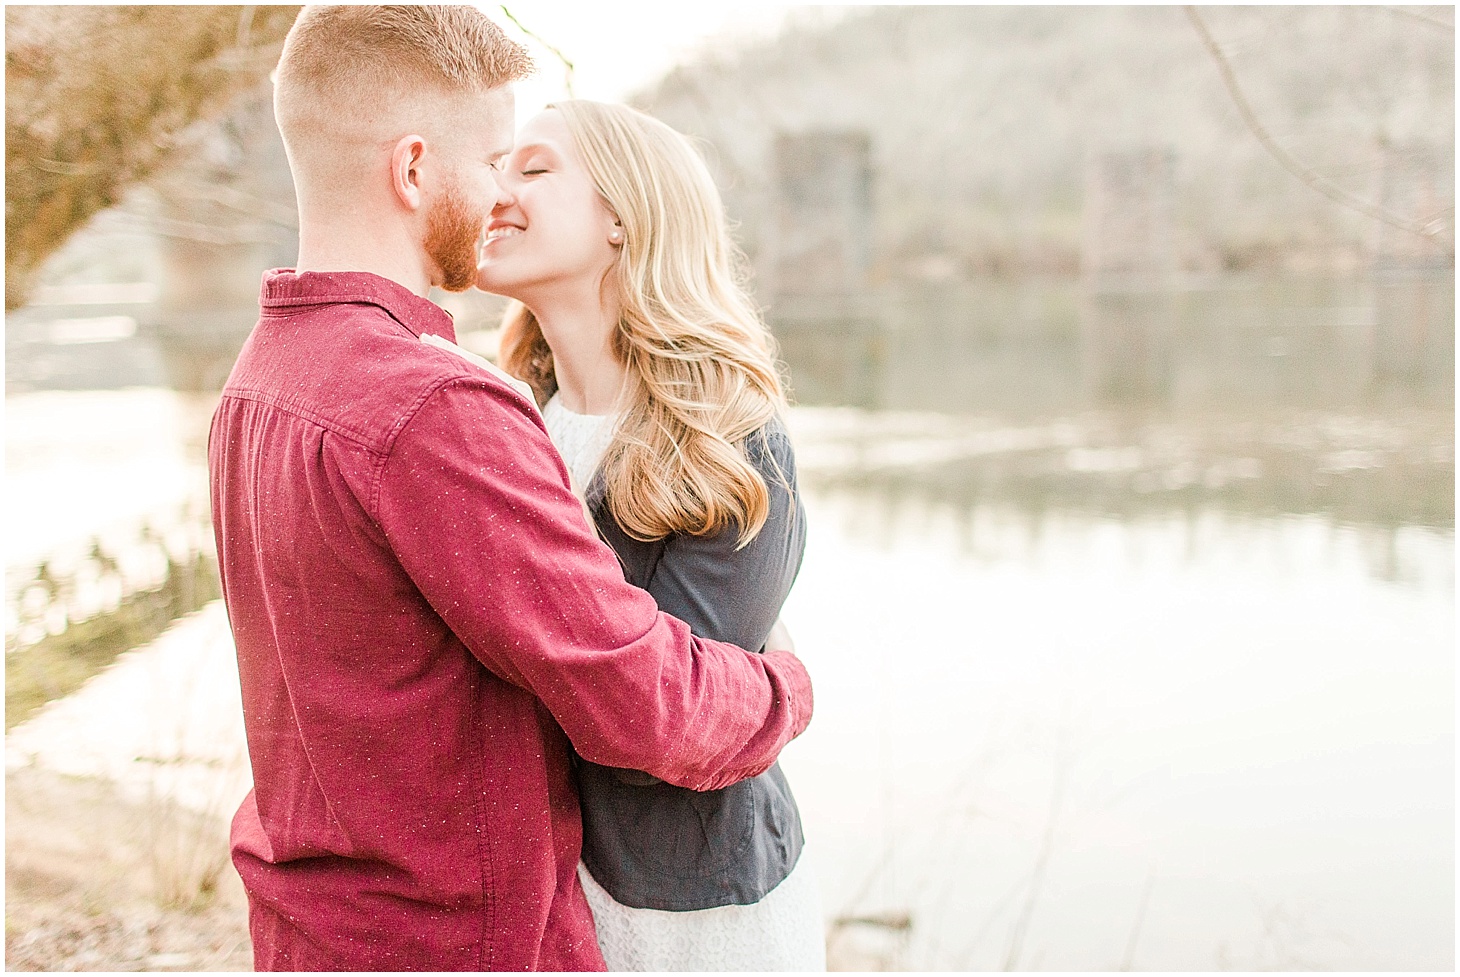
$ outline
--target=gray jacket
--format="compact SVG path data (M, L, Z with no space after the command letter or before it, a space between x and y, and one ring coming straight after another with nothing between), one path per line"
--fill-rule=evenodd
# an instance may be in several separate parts
M596 765L575 757L584 825L583 860L595 878L619 903L634 907L681 911L757 902L791 873L803 844L799 811L778 763L764 773L718 791L698 792L664 783L648 775ZM599 532L619 557L629 582L650 592L662 610L686 622L697 635L760 651L799 570L805 546L805 515L796 487L794 454L782 423L775 419L747 440L747 455L765 479L770 494L768 519L756 538L737 552L737 529L706 537L676 534L648 543L625 535L608 510L602 477L595 477L586 495Z

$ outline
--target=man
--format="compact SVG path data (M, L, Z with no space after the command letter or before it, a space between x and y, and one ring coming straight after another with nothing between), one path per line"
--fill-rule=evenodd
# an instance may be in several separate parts
M300 266L265 276L261 317L227 383L210 434L210 477L224 591L237 646L255 788L233 819L233 859L246 887L258 969L603 969L577 872L582 827L568 768L569 742L584 758L704 790L760 773L810 720L810 680L789 650L758 655L696 638L626 582L612 552L590 533L533 405L503 380L440 347L454 337L450 317L423 297L431 285L461 290L475 279L475 243L496 197L492 165L511 148L512 82L530 70L526 54L472 7L307 7L288 36L277 73L275 109L299 195Z

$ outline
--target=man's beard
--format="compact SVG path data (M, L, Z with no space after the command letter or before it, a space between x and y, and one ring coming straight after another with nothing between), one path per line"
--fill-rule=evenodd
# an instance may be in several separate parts
M475 284L477 277L478 244L485 220L485 212L473 210L455 182L446 187L428 214L424 246L428 256L435 262L442 274L441 288L451 292L460 292Z

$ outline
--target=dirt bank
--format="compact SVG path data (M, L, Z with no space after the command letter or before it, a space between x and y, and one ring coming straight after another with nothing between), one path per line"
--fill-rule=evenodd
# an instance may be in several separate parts
M246 903L241 884L227 862L226 823L180 812L167 804L126 802L105 782L67 777L31 768L6 773L6 970L20 971L250 971L252 960L246 921Z

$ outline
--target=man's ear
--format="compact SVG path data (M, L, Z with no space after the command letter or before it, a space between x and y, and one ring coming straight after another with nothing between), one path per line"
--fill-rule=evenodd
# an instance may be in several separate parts
M422 206L421 187L421 163L426 151L426 143L423 137L413 134L402 137L396 144L391 155L391 183L393 191L401 202L413 212Z

